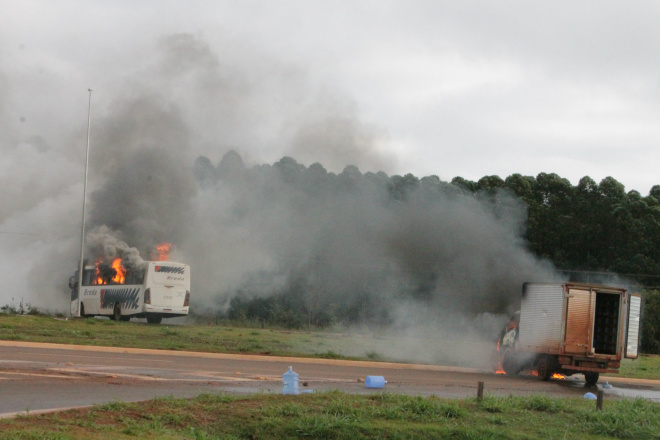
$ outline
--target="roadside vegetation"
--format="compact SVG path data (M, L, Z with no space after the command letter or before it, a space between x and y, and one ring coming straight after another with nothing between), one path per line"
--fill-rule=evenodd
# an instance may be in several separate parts
M660 438L660 404L639 399L608 400L601 411L596 410L595 402L582 399L554 399L543 396L511 397L486 396L480 402L476 398L457 400L378 393L371 395L351 395L335 391L297 396L261 395L242 397L226 395L202 395L193 399L162 398L140 403L115 403L51 414L31 415L0 421L0 439L160 439L281 439L302 438L325 439L434 439L441 438L464 439L656 439Z
M222 353L304 357L374 361L408 362L412 360L401 357L388 357L383 353L394 344L403 345L412 343L408 338L392 336L325 331L300 331L272 328L254 328L231 325L188 324L184 325L149 325L144 322L117 322L106 319L89 318L81 319L68 319L36 314L32 315L17 315L0 313L0 340L117 347ZM642 355L638 360L623 360L620 376L644 379L660 379L660 355ZM476 366L462 363L460 357L453 356L437 360L437 364ZM426 340L422 342L439 346L446 346L448 350L457 351L450 341L438 340ZM487 350L494 347L479 346L475 348Z
M390 354L393 346L419 345L431 343L452 353L451 357L438 357L433 363L445 365L469 365L460 356L472 356L473 352L483 350L495 350L495 344L480 344L469 350L456 348L457 342L449 340L411 338L394 334L374 333L359 333L328 329L307 331L273 327L269 328L248 327L232 322L197 324L189 320L180 320L173 324L150 325L143 320L135 320L128 322L114 321L103 318L68 318L36 314L30 315L13 315L0 313L0 340L153 349L221 353L262 355L401 362L414 362L415 360L402 355Z
M326 357L341 357L333 351L333 347L340 347L344 338L341 334L325 333L314 333L285 330L212 325L149 325L143 322L119 322L97 318L70 319L32 315L12 315L0 314L0 340L119 347L223 353L276 355L281 356Z

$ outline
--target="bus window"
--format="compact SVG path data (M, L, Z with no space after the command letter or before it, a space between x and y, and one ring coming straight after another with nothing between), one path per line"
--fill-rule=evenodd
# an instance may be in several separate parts
M133 269L127 270L125 284L143 284L144 280L145 274L146 269L142 268L137 268Z
M83 278L82 282L83 286L88 286L93 285L95 270L93 269L85 269L83 273Z

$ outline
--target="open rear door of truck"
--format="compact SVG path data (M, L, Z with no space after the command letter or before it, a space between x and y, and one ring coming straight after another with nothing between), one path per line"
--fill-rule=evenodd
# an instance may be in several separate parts
M574 288L569 288L567 296L567 302L565 328L564 349L565 353L570 354L590 354L592 351L592 332L595 303L595 293L589 290Z
M641 295L637 294L631 294L629 298L628 307L628 313L626 339L626 344L625 357L631 359L636 359L638 356L639 334L641 310Z

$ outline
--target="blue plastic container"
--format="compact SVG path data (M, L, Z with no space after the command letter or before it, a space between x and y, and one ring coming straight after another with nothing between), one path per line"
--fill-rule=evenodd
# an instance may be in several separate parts
M299 375L293 371L291 365L288 371L283 374L283 395L299 395Z
M387 382L384 378L383 376L366 376L366 378L365 383L367 388L383 388Z

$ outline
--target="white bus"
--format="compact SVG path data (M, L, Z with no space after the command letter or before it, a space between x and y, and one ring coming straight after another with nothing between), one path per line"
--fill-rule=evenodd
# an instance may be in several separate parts
M189 265L167 261L146 262L142 270L133 270L123 273L119 276L101 276L97 266L86 266L83 274L81 294L79 298L77 273L69 279L69 286L72 290L71 299L71 314L76 317L79 303L80 317L107 316L116 321L127 321L133 317L146 318L148 323L159 324L163 318L185 316L189 311L190 289L190 270Z

